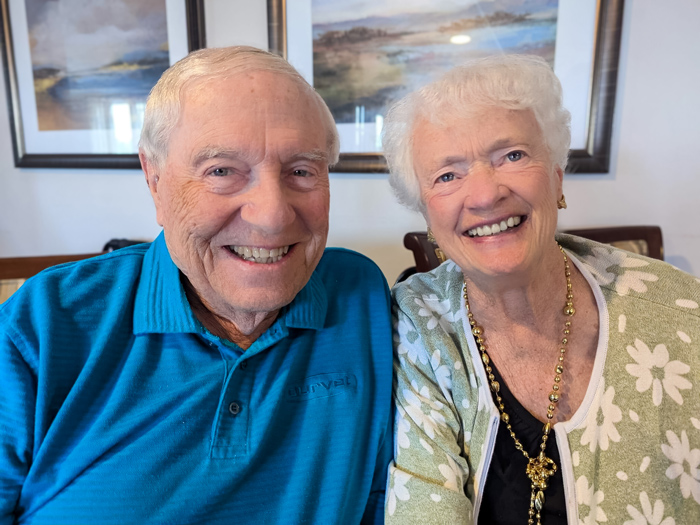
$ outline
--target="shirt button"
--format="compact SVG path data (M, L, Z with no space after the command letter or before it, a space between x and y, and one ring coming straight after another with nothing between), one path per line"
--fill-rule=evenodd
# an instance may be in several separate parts
M243 361L240 366L240 368L244 370L246 369L248 365L247 361Z
M235 402L231 402L233 403L230 403L228 408L230 413L235 416L235 415L239 414L241 410L241 406L237 403Z

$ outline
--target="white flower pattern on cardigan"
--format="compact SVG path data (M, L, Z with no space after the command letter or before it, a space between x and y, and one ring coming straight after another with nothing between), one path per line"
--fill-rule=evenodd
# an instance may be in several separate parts
M664 344L657 345L652 352L644 342L637 339L634 346L627 346L627 351L636 363L626 365L626 370L632 375L638 378L636 382L636 388L638 392L645 392L652 386L652 398L655 406L659 406L662 401L662 389L666 391L669 397L678 404L683 404L683 399L678 389L690 389L692 384L682 376L690 371L690 366L678 360L669 361L669 352ZM663 370L663 379L654 374L655 369Z
M640 500L642 512L638 511L637 508L627 504L627 510L632 520L625 521L623 525L675 525L675 519L669 516L664 518L664 505L662 500L657 499L654 504L653 509L646 491L640 492Z
M614 425L622 420L622 413L619 407L614 402L615 390L613 386L608 387L605 391L605 378L603 377L601 381L588 416L585 423L585 429L581 437L581 445L589 445L590 452L595 452L597 446L605 451L609 449L610 442L620 442L621 436ZM598 424L599 417L603 418L601 424Z

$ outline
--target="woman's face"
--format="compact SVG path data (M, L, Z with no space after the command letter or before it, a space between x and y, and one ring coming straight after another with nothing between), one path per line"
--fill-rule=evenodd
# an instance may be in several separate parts
M440 247L472 280L508 275L530 275L552 247L557 219L557 200L561 197L562 171L551 163L549 152L533 113L528 110L512 110L496 107L486 107L474 112L468 117L447 114L433 122L424 119L417 121L413 135L413 162L420 184L426 219Z

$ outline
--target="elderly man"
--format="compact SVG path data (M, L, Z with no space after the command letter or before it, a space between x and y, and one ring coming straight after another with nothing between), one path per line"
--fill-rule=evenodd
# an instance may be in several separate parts
M249 47L197 51L167 70L149 97L139 154L163 233L151 244L126 248L98 258L53 268L28 281L0 310L0 522L94 524L197 523L354 523L382 521L386 471L391 455L391 337L387 288L379 269L364 257L344 250L324 250L328 229L329 188L328 169L338 158L338 140L331 114L317 93L283 59Z

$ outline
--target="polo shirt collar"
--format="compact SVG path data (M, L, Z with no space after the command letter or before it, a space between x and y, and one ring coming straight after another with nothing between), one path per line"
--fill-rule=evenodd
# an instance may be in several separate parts
M170 256L162 231L146 253L142 264L141 277L136 293L133 320L134 334L155 333L196 333L208 336L207 331L196 318L187 299L180 277L180 272ZM291 303L282 309L276 322L290 328L321 330L324 326L328 304L326 288L315 271L306 285L297 295Z
M135 334L150 333L203 333L204 329L194 315L185 294L180 278L180 271L171 258L162 231L146 253L142 264L141 277L136 293L133 325Z

